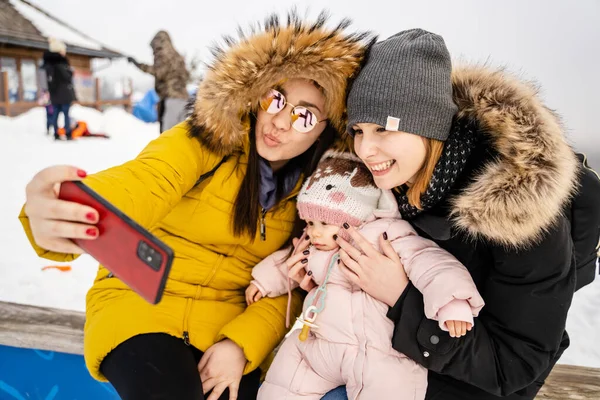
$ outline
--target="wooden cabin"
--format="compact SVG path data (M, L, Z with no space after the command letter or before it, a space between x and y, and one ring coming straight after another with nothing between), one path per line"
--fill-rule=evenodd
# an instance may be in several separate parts
M0 115L14 116L35 107L40 93L40 80L45 78L39 72L44 51L48 49L48 37L54 37L64 42L67 46L67 55L74 72L73 82L79 104L100 108L102 104L99 81L92 76L91 61L95 58L111 59L124 56L118 52L107 48L97 41L48 13L36 5L25 0L0 0ZM124 99L120 102L111 101L111 104L131 105L130 99Z

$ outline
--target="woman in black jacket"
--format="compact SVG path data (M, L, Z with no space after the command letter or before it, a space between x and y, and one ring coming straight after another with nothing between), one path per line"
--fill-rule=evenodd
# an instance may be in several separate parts
M365 66L353 84L348 99L348 131L354 138L354 150L369 167L378 186L394 190L402 216L411 222L421 235L429 238L458 258L469 270L486 304L472 328L464 337L454 338L440 329L437 322L425 319L422 295L409 283L398 259L387 256L394 253L383 234L380 243L383 254L365 241L350 226L354 246L340 238L342 270L367 293L391 306L387 316L395 323L393 347L429 369L427 400L532 399L569 343L565 327L566 318L576 286L576 252L587 258L595 253L598 219L587 224L583 220L578 228L583 235L595 236L575 251L569 214L571 200L576 192L580 163L567 143L557 116L542 104L533 88L501 72L478 67L452 69L448 51L441 36L417 29L399 33L373 47Z
M71 103L76 100L73 84L73 73L69 62L66 56L66 46L61 42L54 39L50 39L49 44L50 50L43 53L43 63L42 67L45 71L50 95L50 99L53 109L53 116L54 138L59 141L58 128L58 117L59 113L63 113L64 117L64 125L67 140L71 140L71 131L69 113Z

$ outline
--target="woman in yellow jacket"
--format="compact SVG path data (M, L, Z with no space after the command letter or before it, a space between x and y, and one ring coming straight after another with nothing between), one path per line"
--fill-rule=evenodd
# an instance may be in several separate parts
M228 39L226 48L215 50L215 58L200 86L191 117L151 142L134 161L88 176L76 167L54 166L39 172L27 186L27 200L19 218L38 255L57 261L70 261L83 251L67 238L93 239L99 234L94 224L99 217L93 208L57 200L57 188L62 181L80 179L175 250L175 258L161 303L151 306L101 266L87 297L84 349L87 367L94 378L111 382L123 399L201 399L211 390L210 398L256 398L261 365L284 336L287 298L265 299L246 308L244 292L250 281L252 267L291 240L292 232L302 232L296 218L295 196L305 176L309 176L320 157L344 129L345 97L348 80L357 73L364 51L374 39L368 34L346 34L347 22L328 29L325 16L310 24L291 14L286 25L271 16L260 31L234 41ZM296 293L292 305L298 310L302 299ZM210 177L197 184L200 177L213 171Z

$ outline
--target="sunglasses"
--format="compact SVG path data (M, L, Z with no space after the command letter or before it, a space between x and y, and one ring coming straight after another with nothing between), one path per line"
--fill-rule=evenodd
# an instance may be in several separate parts
M317 124L327 121L327 119L319 121L314 113L305 107L301 106L295 106L287 101L284 95L280 92L272 88L260 101L260 106L263 111L273 115L278 113L284 109L288 105L292 106L291 116L292 126L296 131L303 133L307 133L314 129Z

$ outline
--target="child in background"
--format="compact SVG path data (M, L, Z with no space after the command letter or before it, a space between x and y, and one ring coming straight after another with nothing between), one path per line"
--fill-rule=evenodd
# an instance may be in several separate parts
M339 229L345 224L355 226L363 236L379 249L381 240L387 240L401 259L410 280L424 295L427 318L438 320L441 327L456 337L471 329L473 322L484 304L466 268L450 254L431 241L418 236L409 223L401 219L392 192L376 188L371 174L362 161L349 153L327 152L313 175L305 182L299 195L297 205L300 217L307 222L307 234L312 246L305 251L307 272L318 286L311 290L304 303L304 311L278 352L258 395L258 400L301 399L319 399L337 386L346 385L349 399L424 399L427 385L427 370L392 348L393 322L386 316L389 306L368 295L349 281L339 268L337 235L349 240L345 229ZM292 286L286 263L290 249L276 252L255 267L252 274L254 279L245 294L249 304L265 296L276 297L288 292Z

